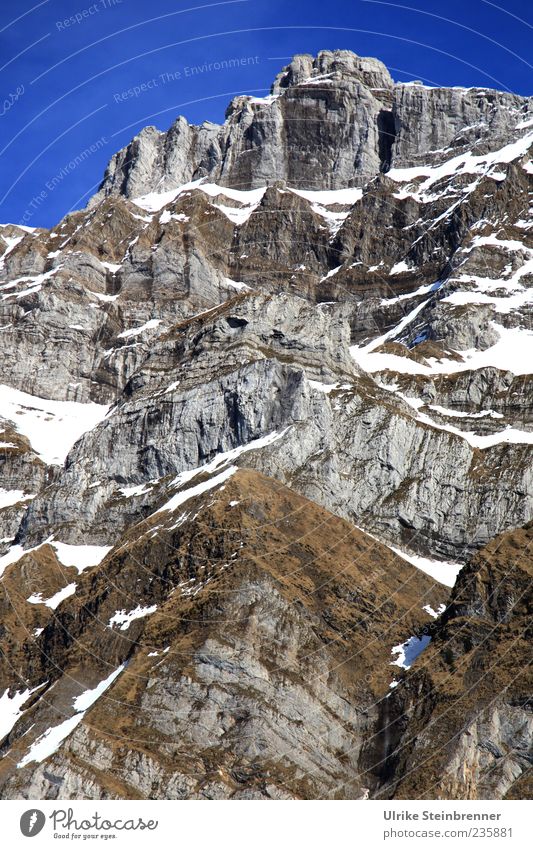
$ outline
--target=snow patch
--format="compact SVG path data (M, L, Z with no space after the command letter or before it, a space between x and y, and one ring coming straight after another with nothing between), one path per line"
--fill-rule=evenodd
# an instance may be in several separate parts
M313 203L323 206L328 206L336 204L352 206L362 198L363 188L350 188L334 190L301 190L290 188L289 191Z
M33 593L27 600L27 602L33 604L43 604L51 609L55 610L63 600L74 594L76 589L76 583L71 583L61 589L48 599L42 599L42 593Z
M254 211L258 208L259 204L253 204L243 207L232 207L225 205L213 203L212 206L222 212L231 222L237 226L240 226L248 220Z
M107 405L66 401L57 401L40 398L5 385L0 385L0 416L10 421L16 430L29 440L32 447L46 464L62 465L71 448L81 436L94 428L105 416L109 409Z
M33 762L39 763L54 754L65 739L70 735L83 719L86 712L109 687L126 666L123 664L95 688L87 691L74 699L74 708L79 711L58 725L47 729L31 746L28 752L17 765L17 768L22 768Z
M270 445L281 439L288 432L289 427L281 432L273 432L265 436L217 455L207 464L182 472L171 482L170 487L180 487L199 475L205 474L210 475L232 462L242 455L250 451L261 449ZM162 512L173 511L186 501L218 486L238 471L238 466L232 465L218 474L188 489L177 493L165 504L151 515L156 515Z
M25 494L23 490L6 490L0 487L0 510L13 505L33 499L36 496L32 494ZM10 443L0 443L0 447L10 447Z
M321 278L320 282L322 282L337 274L342 268L342 265L340 265L335 268L329 271L325 276Z
M352 346L349 352L362 369L370 373L386 370L406 374L434 375L439 374L453 374L492 366L503 371L509 371L516 376L533 373L533 331L518 327L507 328L494 322L492 324L499 334L500 338L494 345L484 350L470 349L458 352L464 361L428 358L427 365L393 354L375 353L372 349L400 334L401 330L410 323L419 311L425 306L425 302L414 310L393 330L366 346Z
M441 603L436 611L433 609L431 605L427 604L422 607L422 609L429 614L432 618L436 619L440 615L446 610L446 605Z
M417 420L438 430L446 431L462 438L472 446L482 449L487 449L502 444L533 444L533 431L522 431L509 425L504 430L489 434L483 435L479 435L471 431L463 431L452 425L444 425L436 422L428 416L422 413L418 413Z
M96 292L92 292L96 297L96 298L102 302L112 302L116 301L119 297L120 293L115 295L110 295L102 293Z
M180 383L179 379L178 381L176 381L171 384L165 389L163 394L167 394L172 392L179 387Z
M112 546L82 545L73 545L55 541L51 541L50 544L55 550L59 561L65 566L71 566L76 568L79 574L86 569L98 565L111 550Z
M210 490L222 483L234 474L239 469L235 466L230 466L229 468L212 478L186 490L178 493L164 505L151 515L156 515L162 512L173 511L187 500Z
M82 711L86 711L95 704L95 703L111 685L124 669L126 664L122 664L116 669L105 679L98 684L95 688L87 690L75 698L73 704L76 712Z
M127 613L125 609L116 612L109 620L108 627L112 628L116 625L118 625L120 630L123 631L127 630L133 621L150 615L157 610L157 605L143 607L139 605L135 608Z
M161 324L161 319L151 319L142 325L126 330L121 333L117 335L117 338L129 338L137 336L149 330L154 329Z
M115 274L119 271L122 266L121 264L115 264L103 261L102 260L101 264L104 268L114 274Z
M42 284L59 271L61 266L56 267L44 273L35 276L23 277L2 285L2 289L12 288L16 289L19 283L30 283L29 287L19 291L8 292L2 296L2 300L6 301L8 299L14 297L18 299L24 296L38 292L42 289Z
M128 487L123 487L119 488L119 491L122 496L126 498L136 497L147 493L150 491L150 487L145 484L140 484L140 485Z
M160 193L153 192L133 199L132 203L148 212L154 213L159 211L168 204L172 203L183 192L191 190L199 187L201 180L197 180L185 184L175 189Z
M471 418L473 419L489 417L495 419L502 419L504 415L492 410L483 410L477 413L472 413L454 410L436 405L429 405L429 408L439 413L444 416L458 418Z
M83 719L84 714L80 713L66 720L59 725L50 728L33 743L28 752L21 761L17 764L17 768L21 768L32 762L41 762L48 757L55 753L61 744L72 732Z
M225 277L223 280L224 284L225 285L231 288L233 288L239 291L251 291L251 287L244 283L239 281L234 281L229 278Z
M391 661L391 665L396 665L406 670L410 668L418 657L431 641L430 635L424 635L420 637L412 636L403 643L393 647L390 652L399 656L393 661Z
M168 210L164 210L159 219L159 224L166 224L173 220L178 221L182 223L189 221L189 217L182 213L172 213Z
M22 706L30 696L43 685L39 685L38 687L17 692L11 697L8 694L10 690L6 689L0 698L0 741L8 735L20 717L23 713Z
M247 102L260 105L268 105L276 101L280 96L279 94L269 94L269 95L262 97L249 96Z
M409 267L405 261L400 261L394 265L391 269L389 273L391 276L411 271L410 267Z
M434 183L446 177L468 174L490 174L490 170L496 165L509 163L523 156L529 149L533 141L533 133L529 133L523 137L505 146L499 150L483 155L474 155L469 151L454 157L440 165L432 166L420 166L390 169L387 173L387 177L399 183L411 183L422 178L427 178L420 184L408 185L396 196L402 198L410 195L423 202L433 199L429 192Z
M453 563L449 562L436 560L406 552L385 542L383 542L388 548L404 560L417 568L427 574L436 581L448 587L453 587L455 583L456 579L464 564Z
M249 207L258 204L266 191L266 187L245 191L238 190L219 186L213 183L203 183L201 179L188 183L169 191L161 193L152 193L133 199L134 204L149 212L156 213L169 204L174 202L182 193L198 189L211 197L221 195ZM160 223L165 223L169 220L164 213L166 219Z
M339 384L338 382L330 384L326 384L315 380L309 379L308 382L311 387L316 390L320 391L326 394L330 394L333 390L344 389L351 389L353 388L351 384Z

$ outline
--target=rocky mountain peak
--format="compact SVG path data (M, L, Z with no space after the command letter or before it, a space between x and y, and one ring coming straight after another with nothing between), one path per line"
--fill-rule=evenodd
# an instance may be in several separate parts
M389 89L393 87L393 81L386 66L377 58L361 57L348 50L325 50L319 52L315 58L309 54L297 54L291 61L277 76L271 88L271 95L277 95L289 87L304 84L315 84L322 83L327 84L327 80L338 82L342 80L356 80L371 89Z
M111 159L102 187L86 209L69 214L51 230L0 226L0 471L0 789L5 798L498 798L531 796L532 730L527 638L530 634L533 497L533 101L497 91L393 83L382 63L344 51L297 56L278 77L269 96L234 98L224 123L192 126L181 116L166 133L148 126Z
M148 127L112 158L96 199L112 194L134 198L155 191L168 191L193 180L206 179L234 189L249 190L281 180L298 189L336 189L363 184L385 170L409 166L433 156L438 159L446 149L464 150L475 142L480 150L496 150L504 138L511 136L520 118L531 114L531 99L485 89L432 88L416 83L394 83L383 63L374 58L362 58L347 50L322 51L315 57L306 54L296 55L277 77L268 97L237 96L226 110L226 123L192 126L181 116L165 134Z

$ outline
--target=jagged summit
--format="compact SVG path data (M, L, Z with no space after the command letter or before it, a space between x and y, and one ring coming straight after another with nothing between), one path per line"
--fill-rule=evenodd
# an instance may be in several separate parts
M374 58L362 58L349 51L322 51L315 57L297 54L276 78L268 97L237 96L229 105L224 124L191 125L180 116L166 133L148 126L111 159L97 198L119 194L132 198L154 191L167 191L202 177L224 186L245 190L282 182L299 189L336 189L361 185L389 168L410 166L451 147L458 152L474 144L480 152L498 149L517 124L532 108L533 99L487 89L431 88L416 84L395 83L383 63Z
M271 95L280 94L289 87L306 83L316 84L330 80L352 79L359 82L368 88L388 90L394 86L394 82L386 66L378 59L370 57L361 57L351 51L345 50L325 50L319 52L316 57L309 54L296 54L291 61L276 77L271 89Z

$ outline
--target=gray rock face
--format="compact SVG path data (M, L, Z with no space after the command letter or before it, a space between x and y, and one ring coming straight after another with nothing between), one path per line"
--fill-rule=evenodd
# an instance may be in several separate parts
M500 536L483 549L459 575L446 611L433 627L424 631L432 635L431 644L423 656L423 665L410 671L396 688L380 718L381 732L369 746L380 781L374 798L449 798L492 799L529 797L533 723L530 698L532 680L528 656L529 652L531 597L531 560L527 548L533 531L530 523L526 528ZM383 745L386 733L389 744L384 758Z
M458 739L444 777L443 793L452 793L454 788L465 783L467 793L474 798L500 799L505 797L509 790L530 767L532 756L531 741L533 737L533 719L524 708L503 703L487 709L473 722Z
M66 715L72 714L72 698L127 658L127 666L48 763L9 768L0 775L4 795L31 798L259 798L360 798L365 790L357 771L361 748L377 717L373 694L390 682L388 642L399 639L405 628L420 627L428 616L416 602L423 598L434 604L443 594L426 575L412 573L409 565L352 527L279 484L248 469L228 478L224 489L189 500L181 519L172 511L154 516L132 529L102 565L80 580L79 592L57 613L68 634L59 644L49 623L41 637L45 652L26 651L26 671L32 680L50 676L46 698L36 701L4 746L18 762L46 727L56 726L60 707ZM106 626L113 614L131 603L130 587L135 586L136 601L156 600L156 610L122 628ZM91 649L94 661L76 666L77 644ZM374 606L377 588L389 595L382 609ZM47 659L53 649L55 659L63 655L62 668L54 669ZM387 628L387 641L377 639Z
M348 353L348 323L341 320L342 313L323 309L317 314L307 302L287 296L245 296L220 310L212 319L209 313L160 341L126 387L125 395L104 422L80 440L53 485L31 503L19 535L25 546L38 541L53 528L65 541L74 541L82 534L103 545L109 542L108 522L111 514L117 527L126 527L137 504L116 501L118 488L162 479L202 466L221 454L277 432L284 437L253 455L246 454L245 463L272 474L332 510L385 537L452 560L462 560L470 550L487 542L496 531L525 523L533 513L533 484L528 445L498 446L486 450L482 461L477 460L474 449L460 436L419 423L407 403L391 409L386 392L371 384L358 372ZM151 504L158 491L154 488L144 501ZM499 498L487 498L488 491L498 491ZM73 511L73 499L80 505Z
M528 116L531 110L530 99L503 92L480 88L430 88L420 85L405 85L399 84L394 87L393 111L395 127L392 162L394 167L421 163L429 152L442 150L448 148L447 152L457 154L473 146L481 152L496 149L502 140L507 138L518 122Z
M23 437L12 427L11 423L0 419L0 472L1 476L0 527L0 551L5 552L14 539L31 500L46 484L50 479L46 466L31 448L27 439Z

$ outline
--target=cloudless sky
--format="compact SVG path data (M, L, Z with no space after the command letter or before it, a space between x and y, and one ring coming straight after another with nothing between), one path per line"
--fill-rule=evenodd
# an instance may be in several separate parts
M2 0L0 26L1 123L0 150L0 221L52 227L67 211L82 207L97 188L110 157L148 123L165 130L180 113L191 122L223 121L226 105L236 93L267 94L274 77L293 54L340 48L383 60L396 80L418 79L432 85L486 86L529 95L533 94L533 0L406 0L402 3L353 0L165 0ZM243 58L246 63L232 68L201 67ZM87 150L82 163L73 169L68 164Z

